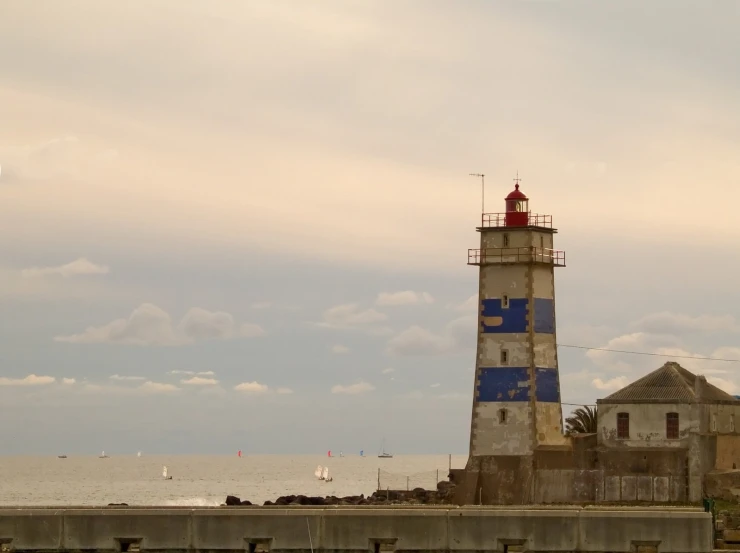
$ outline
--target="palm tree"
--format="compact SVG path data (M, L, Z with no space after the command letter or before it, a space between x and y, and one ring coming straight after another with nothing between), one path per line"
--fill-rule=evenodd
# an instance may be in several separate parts
M566 435L597 433L597 412L595 407L584 406L574 410L571 416L565 419L566 425Z

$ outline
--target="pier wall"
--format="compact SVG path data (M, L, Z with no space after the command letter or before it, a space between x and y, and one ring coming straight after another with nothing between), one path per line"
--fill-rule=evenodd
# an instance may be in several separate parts
M0 543L3 549L13 551L127 551L192 552L247 551L251 553L278 552L380 552L399 551L452 552L522 551L539 552L620 552L701 553L712 551L712 520L710 514L694 508L516 507L412 507L387 508L367 507L318 508L312 507L171 508L121 507L83 508L0 508Z

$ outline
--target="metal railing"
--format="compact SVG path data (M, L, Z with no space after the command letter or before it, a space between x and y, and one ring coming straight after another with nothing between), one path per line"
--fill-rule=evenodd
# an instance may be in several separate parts
M507 213L482 213L482 227L505 227ZM528 221L526 226L531 226L547 228L553 228L552 215L548 215L532 213L528 213ZM512 215L516 216L520 213L512 213L508 215Z
M561 250L556 250L544 248L530 247L520 247L510 248L500 248L468 249L468 265L496 264L515 263L542 263L565 267L565 252Z

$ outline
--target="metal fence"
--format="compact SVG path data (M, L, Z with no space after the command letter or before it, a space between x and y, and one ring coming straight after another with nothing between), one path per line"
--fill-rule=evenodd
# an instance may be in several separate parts
M434 470L407 474L389 472L378 468L377 486L378 490L412 490L416 488L422 488L428 490L436 490L438 482L447 479L447 471Z

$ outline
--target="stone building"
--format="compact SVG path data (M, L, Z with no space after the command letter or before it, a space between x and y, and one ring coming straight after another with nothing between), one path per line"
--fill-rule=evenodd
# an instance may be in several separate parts
M668 362L658 369L605 398L597 400L598 417L597 448L597 466L607 475L628 474L667 478L668 491L673 501L700 501L704 495L704 483L706 475L715 470L733 470L740 464L740 433L735 430L735 419L740 423L740 400L707 382L704 376L694 374L674 362Z

